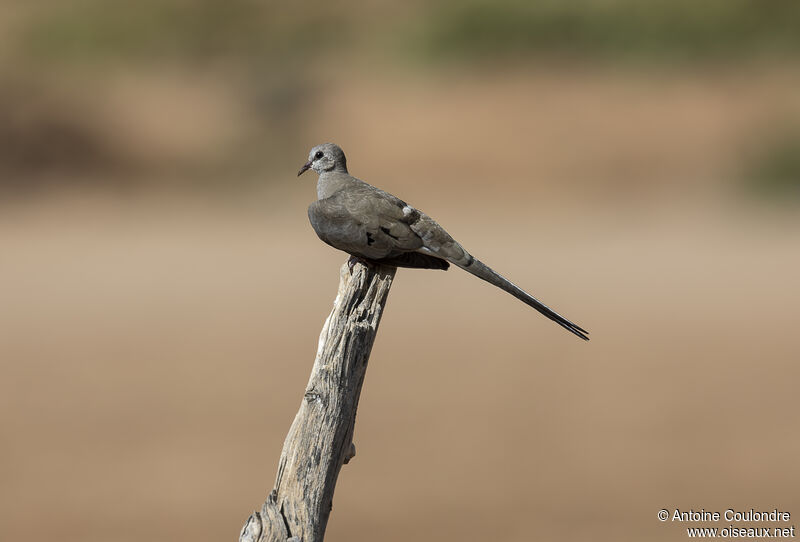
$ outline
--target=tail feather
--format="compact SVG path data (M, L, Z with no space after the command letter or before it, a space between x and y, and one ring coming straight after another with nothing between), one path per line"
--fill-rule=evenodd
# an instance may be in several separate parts
M453 263L468 272L504 290L533 308L577 336L585 340L589 341L588 331L571 322L548 307L497 273L477 259L472 259L471 262L463 264L453 261Z

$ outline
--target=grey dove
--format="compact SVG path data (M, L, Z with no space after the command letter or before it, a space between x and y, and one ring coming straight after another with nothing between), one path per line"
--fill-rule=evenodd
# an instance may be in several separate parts
M563 317L500 275L471 255L429 216L396 197L348 174L345 154L340 147L330 142L312 147L308 160L298 172L298 176L310 169L319 174L317 189L318 199L309 206L308 213L312 227L322 241L359 259L397 267L403 267L448 270L449 262L509 293L584 340L589 340L587 331Z

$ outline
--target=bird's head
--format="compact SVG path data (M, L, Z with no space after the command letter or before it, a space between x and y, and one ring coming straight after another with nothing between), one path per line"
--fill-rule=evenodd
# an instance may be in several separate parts
M315 146L310 150L308 162L306 162L298 172L298 176L310 169L319 174L325 172L335 170L347 173L346 158L343 151L338 145L331 143L325 143Z

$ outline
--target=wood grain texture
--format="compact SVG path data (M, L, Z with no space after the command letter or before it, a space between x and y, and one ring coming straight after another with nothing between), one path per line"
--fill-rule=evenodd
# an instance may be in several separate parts
M351 271L347 263L341 267L339 286L333 309L322 329L315 361L301 405L284 443L274 488L260 510L249 517L240 534L240 542L319 542L323 540L337 478L342 465L356 455L352 440L357 407L370 353L396 269L384 266L370 267L356 262Z

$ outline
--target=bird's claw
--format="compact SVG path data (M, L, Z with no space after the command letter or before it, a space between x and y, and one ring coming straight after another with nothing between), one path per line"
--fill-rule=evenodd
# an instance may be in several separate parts
M348 267L350 275L352 276L354 267L358 262L369 268L372 268L374 265L374 263L370 261L360 257L353 255L351 255L347 262Z

